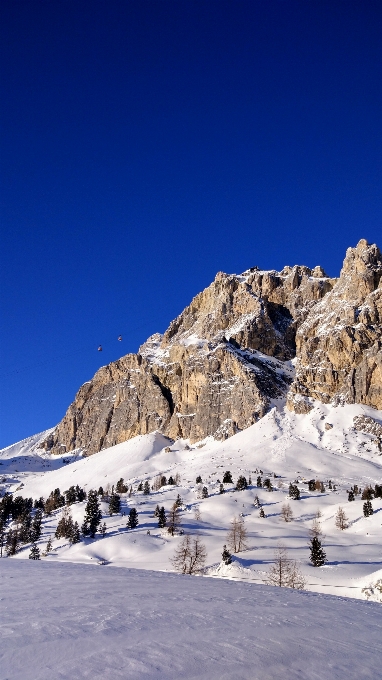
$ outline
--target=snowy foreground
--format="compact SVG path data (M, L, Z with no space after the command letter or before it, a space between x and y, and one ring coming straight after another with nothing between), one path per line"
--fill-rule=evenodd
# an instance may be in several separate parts
M382 424L382 413L360 405L332 406L316 402L315 408L307 415L291 413L280 403L256 424L223 442L215 441L211 438L193 445L183 440L171 441L158 432L138 437L83 459L80 451L62 456L50 456L38 447L42 436L36 436L0 451L0 491L34 498L47 497L57 486L63 492L76 483L87 490L115 485L121 477L133 488L132 495L122 494L121 514L109 516L107 502L100 503L107 535L83 540L75 545L53 536L63 510L57 509L50 517L44 517L39 549L44 552L49 536L53 542L53 549L42 561L56 563L59 570L61 562L92 564L103 561L110 566L173 572L171 559L183 536L170 536L165 529L159 529L154 511L157 504L168 512L179 493L183 502L179 515L183 532L192 536L199 534L207 552L206 572L211 576L235 579L262 584L274 559L275 548L282 543L305 577L307 590L329 594L382 602L382 591L375 587L382 580L382 498L373 499L373 516L364 518L361 496L348 503L348 489L355 484L363 488L368 485L382 484L382 457L373 435L354 429L354 416L367 415ZM222 569L219 565L231 520L243 516L248 535L247 548L235 555L233 565ZM309 561L309 531L318 511L327 561L325 566L316 569ZM159 472L167 477L180 475L179 486L167 485L147 495L137 491L138 483L148 481L151 487ZM252 484L245 491L234 491L234 484L225 484L225 494L218 493L225 470L230 470L235 484L240 474L252 479ZM16 556L0 560L0 570L7 563L28 559L30 546L26 544ZM334 516L341 505L348 519L348 527L343 532L336 527ZM85 507L85 502L70 506L74 522L83 523ZM139 525L134 531L126 528L127 516L131 507L138 511ZM274 492L255 486L259 470L272 481ZM288 499L289 482L296 482L301 492L301 500ZM313 478L323 481L326 490L309 491L306 481ZM289 504L293 512L293 520L287 523L282 518L282 505ZM257 495L266 515L263 519L254 503ZM200 486L208 489L208 498L200 498ZM201 486L195 483L199 474L204 482Z
M267 680L351 680L357 678L376 680L382 667L382 610L379 604L258 585L122 568L116 569L106 566L36 562L8 559L1 562L0 680L71 680L150 679Z

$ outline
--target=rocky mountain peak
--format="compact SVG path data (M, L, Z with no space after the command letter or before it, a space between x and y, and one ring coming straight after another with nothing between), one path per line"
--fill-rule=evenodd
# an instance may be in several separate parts
M154 334L139 349L138 354L130 354L100 369L91 381L82 386L61 422L43 443L44 447L54 452L69 451L79 447L90 454L136 436L157 430L172 438L182 437L195 442L208 436L223 439L263 418L274 399L288 396L289 407L302 412L310 409L310 399L358 401L382 408L381 333L382 311L382 268L381 255L377 247L361 239L356 248L348 248L340 279L329 278L321 267L286 266L280 272L252 267L240 275L219 272L210 286L198 294L163 334ZM291 361L294 357L297 361L296 375Z

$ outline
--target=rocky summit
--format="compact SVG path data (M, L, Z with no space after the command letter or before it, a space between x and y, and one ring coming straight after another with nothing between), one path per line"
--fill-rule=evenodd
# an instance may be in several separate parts
M274 400L283 399L291 410L301 413L309 412L314 399L327 403L362 403L382 410L382 257L378 247L361 240L356 247L348 249L339 279L329 278L321 267L310 268L303 266L286 267L281 271L261 271L256 266L239 275L217 274L211 285L195 297L190 304L171 324L163 335L155 334L142 345L137 354L129 354L97 371L93 379L81 387L63 419L41 445L52 453L61 453L80 448L87 456L136 436L158 430L171 439L181 438L196 442L208 436L224 439L248 427L265 415Z

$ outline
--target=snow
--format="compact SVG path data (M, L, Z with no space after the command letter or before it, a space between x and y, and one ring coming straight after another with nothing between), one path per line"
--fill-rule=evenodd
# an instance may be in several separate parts
M68 564L56 564L8 559L1 562L1 677L5 680L80 680L91 679L196 680L207 678L211 680L317 680L376 679L382 663L382 610L378 604L257 585L128 569Z
M53 537L53 551L43 562L88 564L102 560L115 567L132 567L144 570L172 571L170 560L181 537L172 537L158 527L153 513L157 503L168 511L179 493L184 501L180 516L185 533L199 533L207 550L207 571L221 577L218 567L229 524L233 517L243 513L248 535L248 549L236 555L233 569L223 577L262 584L279 542L284 543L291 558L296 560L307 581L306 589L312 591L366 599L365 589L381 579L382 560L381 545L382 499L373 499L374 515L364 519L360 497L350 504L347 499L347 490L351 485L382 484L382 459L374 436L354 430L353 418L358 415L367 415L382 423L382 413L361 405L332 406L315 402L311 413L299 415L286 410L281 398L266 416L247 429L222 442L208 438L196 444L181 440L174 442L158 432L138 437L85 458L76 452L62 456L50 456L36 446L42 435L0 451L0 488L28 497L47 497L57 486L64 492L69 486L78 484L86 489L115 484L121 476L135 490L130 499L126 493L122 497L122 511L127 514L132 506L138 510L139 527L131 532L126 526L126 514L109 517L107 504L102 502L102 510L107 527L106 535L71 546L64 539L56 540L54 535L61 509L44 519L40 548L44 549L49 536ZM318 509L322 515L320 519L328 561L326 567L314 568L309 561L309 530ZM136 491L137 481L153 480L159 473L181 477L180 486L166 486L148 496ZM252 487L237 493L231 485L225 485L225 494L219 494L219 485L225 470L231 470L234 481L242 474L252 477ZM256 486L257 471L261 470L272 479L275 489L272 494ZM349 519L349 528L340 532L335 525L335 515L339 506L343 507ZM309 492L306 481L314 477L325 482L325 493ZM288 524L281 519L281 507L286 501L291 505L295 519ZM301 501L289 500L287 487L297 479L301 494ZM74 520L82 524L85 503L77 503L71 507ZM200 499L195 481L200 474L210 498ZM28 558L29 545L13 557L0 562L18 562ZM261 519L253 501L257 494L267 516ZM329 478L337 487L336 491L327 489ZM195 509L200 510L200 519L196 518ZM328 422L333 429L324 428Z

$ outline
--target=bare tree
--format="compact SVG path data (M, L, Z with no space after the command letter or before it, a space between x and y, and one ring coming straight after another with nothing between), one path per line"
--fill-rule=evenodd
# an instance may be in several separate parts
M295 561L290 559L284 546L280 545L275 552L274 563L271 567L264 581L267 585L271 585L281 587L287 587L295 589L303 589L305 585L305 580Z
M181 477L178 471L175 476L175 485L178 486L179 486L181 481Z
M320 522L317 518L313 518L312 526L309 530L309 534L311 538L316 538L320 539L320 540L324 538Z
M152 486L153 491L159 491L161 487L162 473L160 473L155 477L153 481Z
M170 560L176 570L181 573L190 575L195 574L201 571L205 564L207 556L206 549L199 536L195 536L192 540L189 535L185 535L175 552L174 557Z
M227 537L227 543L232 552L235 553L240 552L244 550L248 547L246 543L247 535L247 531L245 527L244 520L242 517L237 518L235 517L231 522L230 528Z
M167 516L167 529L170 534L174 537L174 534L179 528L181 524L181 521L178 510L178 507L175 502Z
M335 524L338 529L343 530L347 528L348 528L348 519L342 507L339 507L336 514L335 519Z
M284 503L282 506L281 511L281 515L285 522L289 522L293 520L293 512L291 507L288 503Z
M195 506L194 511L194 516L195 520L199 521L201 520L201 516L199 507L197 506Z

